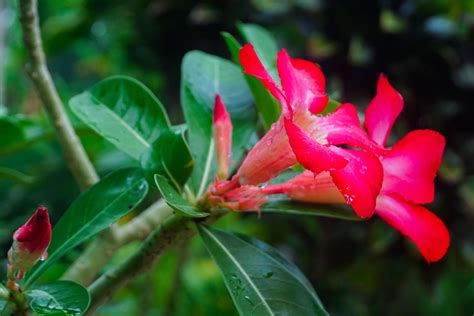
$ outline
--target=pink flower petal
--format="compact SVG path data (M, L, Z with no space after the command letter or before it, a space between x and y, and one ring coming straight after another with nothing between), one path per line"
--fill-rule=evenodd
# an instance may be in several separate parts
M332 177L329 172L322 172L316 176L310 170L305 170L303 173L281 184L269 185L262 189L265 194L284 194L294 200L312 203L341 204L345 203L344 197L335 185Z
M245 44L239 52L239 57L241 65L244 69L244 73L255 77L261 81L264 85L270 92L280 103L282 107L282 111L287 114L288 108L287 101L281 90L261 62L256 52L251 44Z
M423 204L432 202L434 195L434 180L437 171L441 163L445 142L444 137L440 134L434 131L428 130L417 130L409 133L394 145L389 154L383 157L382 163L384 168L384 181L382 191L390 193L398 194L405 199L415 203Z
M278 53L277 60L277 66L282 85L286 98L294 111L301 109L308 110L314 114L320 113L325 107L328 101L325 91L325 78L319 67L314 63L300 59L291 59L284 48Z
M386 195L380 195L377 201L376 213L391 226L413 241L425 259L429 262L435 262L441 259L446 253L450 243L450 235L444 223L434 214L425 208L421 206L407 203L393 197Z
M246 157L238 171L237 175L241 184L250 184L254 185L267 182L278 175L278 174L296 164L297 160L290 146L283 124L283 118L281 117L251 150Z
M221 205L235 211L260 211L260 206L267 202L265 195L259 187L251 185L244 185L239 187L224 194L224 198L225 202L221 203Z
M285 127L291 147L299 163L309 170L316 174L317 174L323 171L330 171L339 169L344 167L348 162L343 156L330 147L322 145L307 134L300 128L288 119L284 119Z
M334 113L326 116L319 116L315 117L314 125L315 127L312 133L313 137L321 138L321 135L326 138L327 142L332 145L339 145L344 144L373 151L378 154L382 154L387 151L371 140L361 126L355 106L351 104L347 103L338 107Z
M378 158L371 153L363 151L359 151L343 149L338 149L350 162L343 168L330 172L334 182L344 197L347 203L350 204L359 217L364 218L368 218L373 215L375 208L376 200L382 186L383 174L382 166Z
M216 147L216 156L218 168L218 178L222 180L227 178L229 170L230 164L231 149L232 143L232 123L228 112L220 96L221 95L216 95L214 108L213 115L213 125L214 139Z
M403 98L390 84L385 76L381 74L378 81L377 88L377 93L368 106L365 115L365 120L364 124L371 139L372 139L381 146L385 146L389 133L396 119L400 113L403 107Z

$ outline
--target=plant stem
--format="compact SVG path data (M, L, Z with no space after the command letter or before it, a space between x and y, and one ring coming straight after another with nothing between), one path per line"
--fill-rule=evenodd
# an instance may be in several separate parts
M9 300L14 303L16 307L14 311L13 312L13 316L24 316L28 315L28 307L27 300L24 294L19 292L13 291L11 291L10 294Z
M32 80L47 113L56 131L63 153L66 162L80 188L83 190L96 183L99 179L96 172L70 122L46 64L46 60L42 45L37 6L37 0L20 0L20 17L23 33L23 41L29 57L29 62L28 72Z
M189 250L188 245L186 242L183 246L178 249L178 256L173 277L172 278L171 288L170 293L163 310L162 316L171 316L175 315L177 304L178 294L180 293L180 289L182 281L182 272L189 255Z
M62 278L80 283L84 285L88 285L93 281L100 271L103 266L111 259L117 249L133 241L141 240L145 239L148 235L174 213L173 209L167 205L165 201L159 200L151 205L140 214L129 222L121 226L116 226L113 234L102 235L90 244L77 260L73 263L65 273Z
M188 227L197 220L210 224L221 218L226 212L217 212L210 216L204 219L198 219L176 215L172 215L161 225L150 234L141 246L139 250L120 265L112 269L104 274L87 288L92 296L92 302L85 316L90 315L101 305L105 302L118 290L124 286L138 274L148 269L163 253L166 250L173 246L181 244L185 242L195 235L197 229Z
M107 272L94 282L89 288L92 298L91 305L86 315L90 315L116 291L125 285L132 279L141 272L149 268L153 263L163 252L171 246L189 239L195 232L187 226L191 222L191 218L177 216L173 215L162 225L151 234L148 237L138 251L124 262L115 268Z

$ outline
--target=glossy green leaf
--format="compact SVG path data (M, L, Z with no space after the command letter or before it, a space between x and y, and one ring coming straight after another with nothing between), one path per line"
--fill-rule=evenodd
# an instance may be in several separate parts
M255 49L262 63L276 81L279 82L278 73L276 67L276 59L278 48L276 41L268 31L258 25L252 24L238 24L238 28L246 43L251 43ZM281 107L279 103L271 94L259 80L251 76L246 75L245 78L252 92L257 109L265 130L268 130L275 121L279 118L281 111ZM240 45L236 39L229 34L224 34L224 38L234 60L239 60L235 52L240 50Z
M81 315L87 310L91 299L88 290L76 282L61 280L53 283L37 285L29 289L26 292L30 308L40 315Z
M114 172L108 176L104 177L101 181L84 192L76 199L54 227L52 234L52 240L48 249L49 257L47 260L36 265L34 269L26 275L26 283L29 284L35 280L50 266L67 252L76 246L108 227L113 223L128 213L142 201L148 191L148 184L141 170L136 168L129 168Z
M169 129L170 125L169 120L162 104L146 86L134 79L123 76L115 76L102 81L88 90L72 98L69 103L72 110L84 123L125 153L138 160L143 152L150 148L152 143L157 139L162 132Z
M328 315L311 285L297 267L288 262L271 247L260 241L255 241L248 237L243 237L224 231L207 227L202 225L198 225L199 232L207 249L221 270L226 285L237 309L241 315L313 315Z
M181 190L182 186L185 184L193 169L194 161L187 143L184 137L184 132L170 130L162 133L158 139L152 144L151 148L144 153L141 158L142 167L149 172L164 175L168 178L177 190Z
M193 206L181 196L178 192L169 182L166 178L158 174L155 177L155 181L162 196L171 207L186 216L191 217L206 217L210 215L205 212L199 210Z
M212 112L216 94L220 94L230 114L233 125L233 137L232 159L234 163L239 161L250 138L255 129L255 122L256 114L252 102L252 98L241 71L238 67L231 62L221 58L198 51L192 51L185 55L182 66L181 99L183 110L188 127L189 144L195 160L195 166L189 182L191 188L198 196L203 193L215 176L216 168L214 143L212 135Z
M317 216L335 218L339 219L359 221L362 220L348 205L328 205L298 202L282 198L277 198L269 201L260 208L262 212L287 214L294 215L300 215Z

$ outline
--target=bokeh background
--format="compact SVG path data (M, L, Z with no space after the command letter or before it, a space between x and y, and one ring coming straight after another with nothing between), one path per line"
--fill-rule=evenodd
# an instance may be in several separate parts
M327 77L330 96L339 100L356 104L362 112L374 94L377 76L383 71L405 98L405 108L392 133L392 142L412 129L428 128L440 131L447 138L447 148L437 182L436 200L429 207L444 220L451 233L452 243L447 256L439 263L427 264L410 243L377 219L358 223L319 218L266 215L259 219L253 214L230 216L218 225L256 236L273 245L301 268L311 281L331 315L472 315L474 311L474 126L474 0L386 1L274 0L233 1L149 0L40 0L41 25L50 67L64 102L109 75L122 74L133 76L148 85L166 106L174 123L183 122L179 102L180 62L186 51L197 49L225 57L230 56L219 33L223 30L237 35L236 22L257 23L267 28L292 55L309 59L321 65ZM5 147L5 134L0 136L0 254L4 259L11 242L11 234L40 202L51 208L53 222L57 220L79 192L61 158L60 150L24 70L25 54L22 45L15 0L0 0L0 115L14 115L12 119L32 126L30 133L42 135L32 142L19 142L17 148ZM199 241L195 240L186 249L166 255L158 265L116 295L110 303L99 311L100 315L236 315L218 270ZM134 163L75 120L80 136L101 175ZM47 278L56 278L79 253L79 248L48 272ZM132 244L121 251L109 264L114 265L128 256L137 246Z

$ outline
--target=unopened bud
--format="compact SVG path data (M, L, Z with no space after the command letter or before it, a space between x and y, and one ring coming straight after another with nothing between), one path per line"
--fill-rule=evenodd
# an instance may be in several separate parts
M26 272L41 259L47 259L47 249L51 241L51 226L47 209L41 205L24 225L17 229L13 235L13 243L8 253L9 267L9 279L21 280Z
M220 180L223 180L227 178L229 173L230 161L232 142L232 123L228 112L220 96L217 94L215 101L213 116L214 137L216 149L216 156L218 168L218 173L217 175Z

